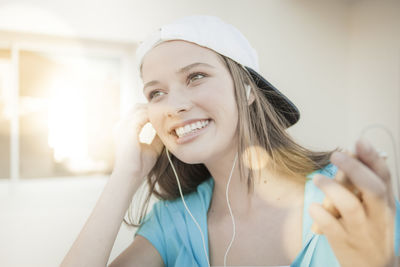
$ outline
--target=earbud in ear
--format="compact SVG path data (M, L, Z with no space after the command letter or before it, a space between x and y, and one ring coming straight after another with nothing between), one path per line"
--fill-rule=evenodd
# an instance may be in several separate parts
M248 101L250 94L251 89L250 85L246 85L245 88L246 86L246 98Z

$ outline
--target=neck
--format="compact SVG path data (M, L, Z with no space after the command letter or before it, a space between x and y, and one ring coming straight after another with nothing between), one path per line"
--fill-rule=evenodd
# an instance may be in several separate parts
M228 190L230 204L233 212L238 215L249 216L250 213L257 212L261 208L269 206L279 207L293 205L293 200L298 197L303 193L304 183L273 170L269 167L254 172L254 192L249 192L246 177L240 179L239 166L239 154L234 168ZM229 216L229 210L227 205L226 194L227 185L236 154L236 150L232 150L235 152L228 153L218 160L211 161L205 164L214 179L214 189L209 212L213 213L217 213L222 216ZM245 167L245 174L247 175L250 170Z

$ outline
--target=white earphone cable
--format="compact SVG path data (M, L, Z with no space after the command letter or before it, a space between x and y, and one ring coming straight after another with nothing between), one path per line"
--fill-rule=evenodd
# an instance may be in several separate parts
M191 217L194 222L199 230L200 231L203 243L204 252L207 260L208 266L210 266L209 260L206 248L204 236L203 234L200 226L188 208L184 199L180 184L178 176L170 158L169 153L167 147L166 149L166 153L172 168L174 173L176 177L179 190L182 200L186 210L187 210Z
M184 199L179 179L173 164L170 158L169 152L167 148L166 149L166 153L176 178L181 198L186 209L199 230L202 238L204 251L207 261L209 267L210 265L209 258L207 253L204 236L200 226L188 208ZM225 254L224 261L224 266L226 266L226 258L230 248L234 240L235 236L235 223L234 219L230 205L228 195L228 190L230 182L236 162L237 158L237 152L236 154L233 166L228 180L226 192L226 196L229 210L232 218L233 228L233 234L231 242Z
M233 229L233 233L231 241L226 251L224 258L224 267L226 266L227 256L230 249L234 241L236 232L235 229L236 229L234 217L232 212L229 200L229 196L228 191L229 193L229 187L231 179L233 172L237 159L238 153L236 153L234 163L228 180L226 190L226 197L227 203L232 220Z

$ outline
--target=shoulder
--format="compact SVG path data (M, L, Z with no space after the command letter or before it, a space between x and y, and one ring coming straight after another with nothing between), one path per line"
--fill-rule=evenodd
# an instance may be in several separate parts
M193 250L198 250L202 251L200 244L201 237L196 225L192 220L192 216L196 219L202 230L206 233L206 217L208 206L212 192L214 179L210 178L199 185L195 191L183 196L184 201L179 197L173 200L160 200L155 203L136 233L145 237L157 248L165 262L170 263L175 266L193 266L193 255L197 254ZM186 207L190 210L190 214L186 211Z

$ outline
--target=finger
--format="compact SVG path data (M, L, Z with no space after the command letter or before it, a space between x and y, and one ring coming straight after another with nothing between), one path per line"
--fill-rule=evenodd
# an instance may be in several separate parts
M356 152L359 159L366 165L379 177L388 185L391 185L391 181L389 169L384 158L379 155L379 154L372 146L368 141L364 139L359 139L356 144Z
M114 128L113 132L117 131L122 127L127 124L129 124L138 117L141 117L147 114L147 106L146 106L142 104L136 104L135 106L131 108L126 112L124 114L118 121L114 126Z
M163 142L161 140L157 134L156 134L151 144L151 145L154 149L156 151L157 155L160 155L164 146Z
M343 219L344 227L348 232L354 232L358 230L364 224L366 220L366 216L363 205L357 197L350 191L342 185L332 179L326 177L322 175L316 174L313 179L314 184L324 192L326 196L332 203L336 208Z
M314 224L316 224L321 233L325 235L331 243L331 239L334 242L341 239L345 237L346 233L345 229L343 227L340 223L338 219L333 216L323 208L320 204L316 203L312 203L309 208L309 212L310 216L313 220Z
M359 188L363 195L370 197L379 197L381 198L385 196L385 192L386 188L382 180L376 174L360 161L344 153L335 151L337 152L332 153L331 162L344 172L357 188Z
M141 130L144 126L145 124L149 122L149 118L148 116L147 109L136 109L133 113L124 115L126 116L120 120L114 127L113 131L116 136L117 136L122 133L130 135L130 134L134 134L135 136L139 135ZM133 133L131 132L134 131Z
M364 139L359 139L356 144L356 152L360 160L365 164L380 178L381 178L386 186L390 201L394 207L395 203L393 191L390 171L385 158L381 156L378 152L368 141Z
M360 161L344 153L340 152L334 152L331 157L331 162L336 165L339 169L343 171L349 179L353 183L355 187L361 191L362 198L368 215L382 209L382 205L387 202L387 196L386 194L387 190L386 186L382 180L370 169Z

